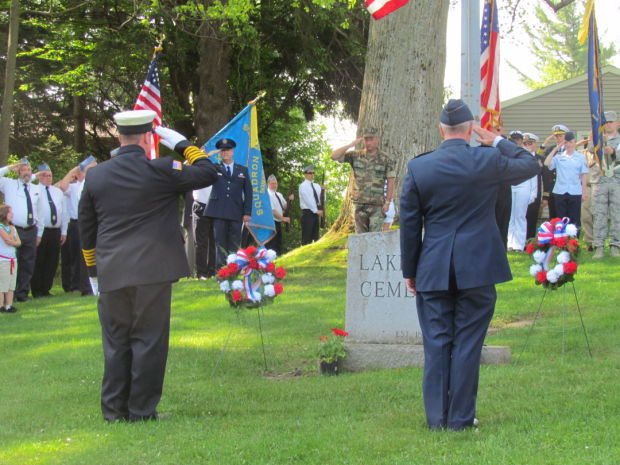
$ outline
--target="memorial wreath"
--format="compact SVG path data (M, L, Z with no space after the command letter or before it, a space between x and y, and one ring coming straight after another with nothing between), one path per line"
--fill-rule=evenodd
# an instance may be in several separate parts
M284 267L275 265L276 252L262 246L258 248L251 246L244 249L239 249L236 254L232 254L227 257L227 265L221 268L217 273L220 289L224 293L231 306L236 307L255 308L270 303L283 292L283 286L280 281L287 275Z
M535 263L530 266L530 273L535 279L536 284L552 290L556 289L568 282L573 282L578 266L577 260L580 245L577 239L578 231L577 227L569 222L569 218L563 218L555 218L540 225L537 233L537 237L531 240L526 247L526 252L531 255Z

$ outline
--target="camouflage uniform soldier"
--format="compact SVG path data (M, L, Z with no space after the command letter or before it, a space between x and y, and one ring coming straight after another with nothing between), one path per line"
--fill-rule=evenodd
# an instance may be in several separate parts
M389 155L377 148L380 141L377 129L369 128L363 132L363 137L355 140L349 144L333 151L331 157L334 161L349 163L352 168L351 196L355 207L355 227L356 233L373 232L382 230L385 215L393 198L396 161ZM363 141L365 146L364 150L355 150L347 152L347 150L356 146ZM384 187L387 179L387 189L384 197Z
M620 162L617 158L617 154L620 144L620 136L617 131L618 127L617 114L612 111L605 111L604 115L605 123L605 135L606 141L600 167L596 167L592 174L591 179L593 195L593 202L592 207L594 220L593 225L594 240L593 244L596 249L593 258L603 258L605 241L609 235L611 255L615 257L620 256ZM610 224L610 229L608 235L608 219Z

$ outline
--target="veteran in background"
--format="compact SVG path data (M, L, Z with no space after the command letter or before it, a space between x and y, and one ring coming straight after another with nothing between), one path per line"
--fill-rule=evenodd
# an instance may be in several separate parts
M12 208L13 214L13 223L19 236L21 243L17 253L17 281L14 296L16 301L23 302L32 299L28 296L35 265L37 249L44 231L44 223L40 220L41 210L41 200L39 188L31 183L32 179L32 169L27 158L23 158L17 163L0 169L0 190L4 195L6 204ZM17 180L5 177L9 171L15 171L18 176Z
M331 159L343 163L347 163L351 165L352 182L351 187L351 197L354 204L355 226L356 233L383 231L384 220L394 196L394 181L396 173L396 162L391 156L379 149L380 140L378 131L373 128L366 128L363 133L363 137L357 139L346 145L335 150L331 154ZM358 150L348 150L364 142L364 149ZM387 189L383 189L387 181Z
M314 182L315 169L313 165L309 165L304 168L303 172L306 179L300 184L298 190L301 213L301 245L305 245L318 240L320 227L320 217L324 215L324 208L320 202L321 186Z
M591 177L592 191L593 234L594 238L593 243L595 250L593 258L603 258L605 241L608 237L610 242L610 254L614 257L620 257L620 160L618 160L618 151L620 151L620 134L618 134L619 121L615 111L605 111L604 116L605 121L604 130L604 138L603 157L601 161L601 169L597 166Z
M41 213L40 220L44 226L44 231L37 252L33 276L31 282L31 291L34 298L52 296L50 292L59 263L61 246L66 242L69 219L64 193L58 188L52 185L53 181L52 169L45 163L41 163L37 169L36 176L39 182L41 205Z

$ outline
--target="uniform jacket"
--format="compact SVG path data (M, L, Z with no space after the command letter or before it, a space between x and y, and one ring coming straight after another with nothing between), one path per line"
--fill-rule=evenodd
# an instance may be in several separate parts
M143 149L137 145L121 146L115 157L89 169L79 206L79 224L83 250L96 249L96 264L100 292L108 292L126 287L175 281L190 274L179 223L179 200L186 192L212 184L217 176L214 165L205 157L197 159L193 165L186 166L167 157L148 160Z
M237 221L241 221L244 215L250 216L252 212L252 187L247 167L236 163L234 165L231 178L227 175L226 166L219 162L215 167L217 171L217 182L213 185L207 208L205 209L204 216Z
M391 156L384 152L379 150L374 154L370 155L364 150L346 152L342 160L351 165L353 174L351 186L351 197L354 203L374 205L383 205L385 200L384 191L386 180L389 178L395 178L396 174L396 162Z
M457 287L463 290L507 281L512 279L503 242L495 221L494 207L499 186L503 183L519 183L537 174L540 168L534 157L527 151L506 140L499 142L498 148L484 147L471 147L462 139L451 139L443 142L437 150L409 161L401 195L401 249L403 274L405 278L416 278L417 291L435 291L448 290L451 262L453 263Z

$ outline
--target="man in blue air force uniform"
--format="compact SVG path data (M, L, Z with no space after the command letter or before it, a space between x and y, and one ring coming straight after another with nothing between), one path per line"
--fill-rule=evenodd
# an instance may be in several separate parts
M511 275L503 243L495 220L494 206L499 184L519 183L537 174L540 166L527 151L489 131L473 126L473 115L462 100L450 100L441 113L439 128L444 141L437 150L409 160L401 197L401 247L403 276L410 292L417 293L417 308L424 341L425 363L423 382L423 393L428 426L432 428L448 428L457 430L474 425L480 357L485 334L492 316L496 299L495 284L511 280ZM473 130L480 136L478 141L491 147L469 147L468 142Z
M157 418L156 408L162 393L168 348L171 294L172 282L190 275L178 218L179 199L185 192L208 186L217 180L216 168L199 149L188 142L185 137L170 129L159 127L155 129L163 144L183 155L189 166L168 157L148 160L146 154L150 153L152 124L156 112L148 110L135 110L115 114L121 147L115 156L88 171L79 206L79 226L84 256L95 294L100 291L98 307L102 333L105 362L101 401L103 415L106 421L137 421Z
M247 167L233 162L233 157L236 144L232 139L224 138L217 141L215 146L219 151L222 162L216 165L218 181L212 188L208 204L203 215L214 219L213 223L216 254L216 263L217 269L225 264L227 255L237 251L241 243L241 235L243 224L247 225L251 218L252 204L252 186Z

